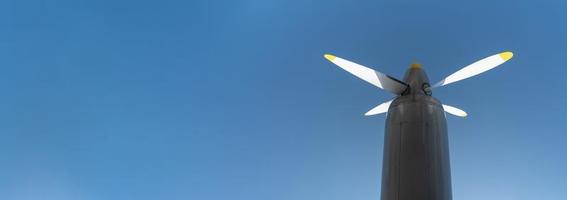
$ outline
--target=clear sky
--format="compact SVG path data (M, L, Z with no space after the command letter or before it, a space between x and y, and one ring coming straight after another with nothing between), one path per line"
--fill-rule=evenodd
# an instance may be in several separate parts
M0 200L155 200L252 200L379 200L385 115L364 118L363 113L393 96L358 79L325 60L322 54L332 53L400 78L412 61L420 61L433 83L479 59L507 50L513 51L516 57L503 65L479 76L435 90L433 95L444 103L458 107L470 113L466 119L447 115L450 140L454 200L496 199L501 200L565 199L567 184L567 122L566 114L567 4L563 1L478 1L417 3L410 1L278 1L256 0L227 1L9 0L0 3Z

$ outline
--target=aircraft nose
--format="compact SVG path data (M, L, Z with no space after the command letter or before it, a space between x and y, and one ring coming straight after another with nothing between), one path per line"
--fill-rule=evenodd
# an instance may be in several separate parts
M410 65L410 69L421 69L421 65L422 64L415 62Z
M422 64L416 63L412 63L409 68L406 72L404 79L404 82L408 84L410 87L410 93L413 94L418 94L418 93L430 95L432 93L429 91L425 91L424 89L429 87L429 80L426 74L421 65Z

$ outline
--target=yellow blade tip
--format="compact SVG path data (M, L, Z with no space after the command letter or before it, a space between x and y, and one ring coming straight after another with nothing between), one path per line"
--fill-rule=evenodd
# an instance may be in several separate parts
M499 54L501 58L505 61L507 61L513 57L513 53L508 51L509 52L504 52Z
M336 57L336 56L329 54L325 54L324 57L330 61L333 61Z

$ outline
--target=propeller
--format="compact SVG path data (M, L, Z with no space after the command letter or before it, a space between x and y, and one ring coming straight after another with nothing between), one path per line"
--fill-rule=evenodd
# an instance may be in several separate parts
M325 58L341 68L363 80L389 92L399 95L407 89L408 85L405 83L390 76L386 75L382 73L361 65L335 56L330 54L325 54L324 56Z
M478 61L469 65L450 75L444 79L432 86L432 88L443 86L465 79L469 78L494 68L500 65L509 60L513 57L513 53L508 51L493 55Z
M462 117L466 117L468 114L464 111L458 108L443 104L442 105L442 106L445 112L449 113L456 116Z
M370 110L366 113L365 112L365 116L369 116L383 113L387 112L390 106L390 105L393 101L394 100L389 100L391 101L385 102L383 103Z
M350 61L335 56L330 54L325 54L324 57L328 60L350 73L365 81L374 85L379 88L383 89L399 96L407 90L409 86L407 83L372 69ZM514 56L512 52L507 51L490 56L473 63L461 69L445 78L434 85L423 89L429 91L433 88L443 86L462 80L466 79L487 71L496 67L511 59ZM383 103L382 103L365 113L365 116L375 115L388 112L390 106L394 99ZM445 112L460 117L466 117L468 113L458 108L443 104L442 106Z
M377 106L366 113L365 112L365 116L368 116L375 115L388 112L388 110L393 100L391 100L386 102L385 102ZM468 114L464 111L458 108L451 106L443 104L442 105L444 111L450 114L460 117L466 117Z

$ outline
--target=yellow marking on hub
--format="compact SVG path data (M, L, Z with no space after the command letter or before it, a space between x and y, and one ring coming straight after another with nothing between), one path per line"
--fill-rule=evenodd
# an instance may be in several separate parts
M411 69L420 69L421 68L421 64L417 63L412 63L410 66Z
M325 54L324 57L330 61L333 61L336 57L336 56L329 54Z
M505 61L507 61L513 57L513 53L511 52L504 52L499 54L501 58Z

